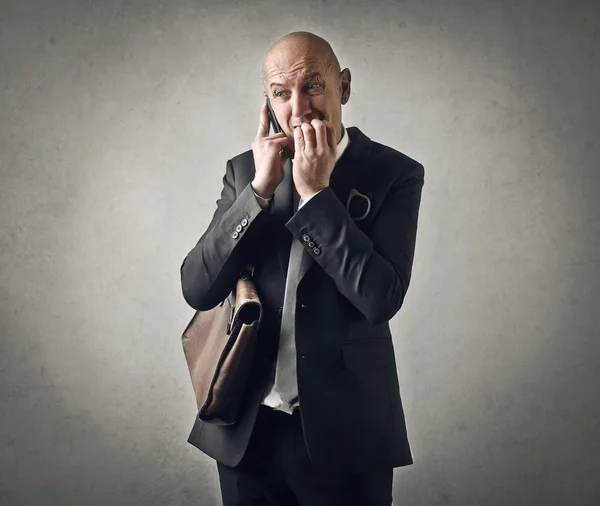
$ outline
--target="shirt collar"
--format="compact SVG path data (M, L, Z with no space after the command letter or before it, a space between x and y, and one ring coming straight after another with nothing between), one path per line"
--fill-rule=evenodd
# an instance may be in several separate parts
M338 144L337 143L336 162L337 162L347 147L349 143L349 137L344 126L342 124L342 137Z

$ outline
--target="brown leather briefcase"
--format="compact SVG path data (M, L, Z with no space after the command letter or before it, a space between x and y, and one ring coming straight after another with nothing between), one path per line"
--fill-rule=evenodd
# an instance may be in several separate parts
M257 335L263 312L263 308L252 280L253 268L248 266L242 273L235 288L227 298L211 310L196 312L182 334L182 345L189 370L198 408L198 417L205 422L220 425L231 425L237 422L240 409L240 403L256 344Z

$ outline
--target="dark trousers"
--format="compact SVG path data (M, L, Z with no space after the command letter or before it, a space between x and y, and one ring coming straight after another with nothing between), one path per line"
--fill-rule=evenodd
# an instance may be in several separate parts
M298 407L292 415L276 411L261 404L247 451L239 465L233 468L217 463L223 506L390 506L392 501L393 468L361 473L347 473L325 472L316 470L309 459L303 436L300 414Z

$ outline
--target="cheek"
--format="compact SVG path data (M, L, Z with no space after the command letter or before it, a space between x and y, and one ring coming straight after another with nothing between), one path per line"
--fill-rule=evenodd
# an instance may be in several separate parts
M331 100L331 97L327 97L326 95L322 95L315 98L312 103L312 108L319 112L319 119L330 119L333 113L335 115L335 102Z
M279 121L282 126L287 125L289 125L291 116L291 108L286 105L281 105L283 106L280 106L278 111L275 113Z

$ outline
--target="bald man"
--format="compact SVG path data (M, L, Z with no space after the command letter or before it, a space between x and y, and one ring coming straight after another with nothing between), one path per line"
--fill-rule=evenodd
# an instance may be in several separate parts
M341 108L350 98L351 71L341 70L337 57L326 40L307 32L294 32L278 40L267 52L262 69L264 91L283 132L270 134L267 106L261 108L257 133L250 150L228 159L221 194L210 225L180 266L183 297L196 311L212 309L229 295L245 265L255 266L253 278L265 309L238 423L226 427L196 420L187 441L217 461L223 505L388 506L392 503L393 468L412 464L400 393L389 321L401 308L411 277L424 172L423 165L398 151L371 140L356 127L344 128Z

